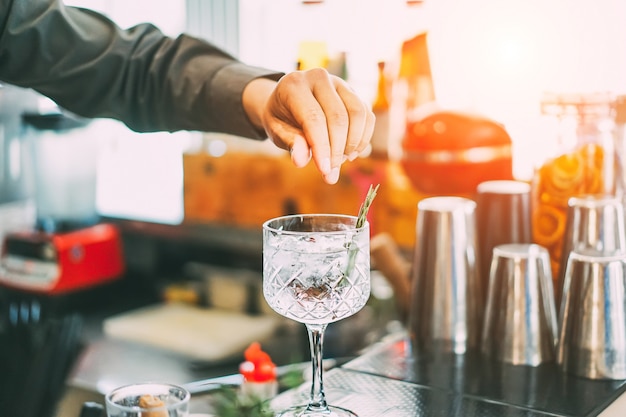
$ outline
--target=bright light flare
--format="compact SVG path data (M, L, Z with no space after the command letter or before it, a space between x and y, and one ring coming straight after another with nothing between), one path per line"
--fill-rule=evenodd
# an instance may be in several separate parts
M433 71L433 79L438 103L447 108L475 111L504 124L513 138L516 176L526 179L534 165L543 158L556 139L553 129L546 129L546 120L540 115L540 104L543 93L584 93L608 91L618 95L626 92L626 54L621 53L626 42L626 28L622 21L626 13L626 2L618 0L599 0L592 2L580 0L527 0L523 2L496 0L441 0L426 3L430 8L429 46Z

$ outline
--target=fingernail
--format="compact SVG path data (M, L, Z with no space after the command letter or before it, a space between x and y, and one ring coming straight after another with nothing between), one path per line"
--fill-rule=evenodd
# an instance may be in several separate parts
M324 158L321 162L320 170L324 176L329 176L331 173L331 163L330 158Z
M347 157L349 161L353 161L358 157L359 153L356 151L354 151L349 154L348 155Z
M325 176L326 181L331 184L335 184L338 180L339 179L340 169L338 168L333 168L328 175Z

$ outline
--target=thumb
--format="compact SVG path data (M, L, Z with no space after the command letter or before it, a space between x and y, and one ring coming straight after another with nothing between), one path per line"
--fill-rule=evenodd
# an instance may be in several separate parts
M311 158L311 151L305 139L300 135L295 135L294 140L290 148L291 159L294 165L300 168L306 166L309 162Z

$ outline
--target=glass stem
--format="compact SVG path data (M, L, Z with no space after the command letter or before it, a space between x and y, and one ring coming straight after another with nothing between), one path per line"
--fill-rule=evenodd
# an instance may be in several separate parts
M312 368L312 378L310 398L307 411L320 412L324 412L329 410L325 397L323 382L323 340L324 334L327 324L316 325L306 324L310 344Z

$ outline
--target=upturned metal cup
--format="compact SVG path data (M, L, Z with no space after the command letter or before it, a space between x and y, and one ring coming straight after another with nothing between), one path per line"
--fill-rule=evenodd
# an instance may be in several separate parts
M525 182L510 180L493 180L480 183L477 187L475 200L477 204L476 213L478 231L479 257L479 265L483 290L483 296L486 297L489 284L489 274L493 251L497 245L512 243L532 243L531 206L531 185Z
M626 253L620 252L608 253L589 249L581 251L573 251L569 256L564 279L564 289L559 318L560 326L557 345L557 362L565 372L592 379L602 379L619 380L626 379Z
M476 252L477 245L475 213L476 203L472 200L460 197L443 196L427 198L419 202L416 225L416 243L412 266L411 303L409 308L408 327L415 353L430 351L446 353L462 354L472 348L477 348L480 341L480 329L482 322L482 302Z
M537 366L546 362L554 361L557 330L557 317L554 299L549 253L544 247L534 244L505 244L494 247L490 271L490 277L482 337L481 350L484 355L502 362L517 365Z
M559 306L563 295L564 278L569 255L573 251L583 251L589 249L608 252L615 251L626 251L626 231L624 223L624 207L622 199L611 195L583 195L568 199L568 209L560 263L555 292L557 302Z

